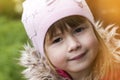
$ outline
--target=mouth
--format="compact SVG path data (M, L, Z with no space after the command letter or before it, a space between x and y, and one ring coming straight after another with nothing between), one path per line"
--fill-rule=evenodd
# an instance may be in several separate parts
M87 51L85 51L85 52L81 54L70 59L69 60L69 61L78 60L82 58L86 55Z

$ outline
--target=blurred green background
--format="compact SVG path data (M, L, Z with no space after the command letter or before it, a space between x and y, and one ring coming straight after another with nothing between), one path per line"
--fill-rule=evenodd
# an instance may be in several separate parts
M23 67L19 66L18 63L19 62L18 60L20 56L20 50L23 50L23 46L28 40L28 38L26 34L20 19L21 19L22 7L22 2L25 0L0 0L0 80L26 80L23 77L23 75L21 73L23 69ZM99 20L103 21L105 26L111 23L115 23L116 25L120 25L120 0L87 0L89 7L90 5L91 11L92 11L96 21Z
M26 80L23 77L23 75L21 73L23 69L23 67L19 66L18 62L19 62L18 60L20 56L20 50L23 50L23 46L26 42L27 40L27 36L24 29L22 24L20 20L21 15L22 11L21 2L22 4L23 0L0 0L0 80Z

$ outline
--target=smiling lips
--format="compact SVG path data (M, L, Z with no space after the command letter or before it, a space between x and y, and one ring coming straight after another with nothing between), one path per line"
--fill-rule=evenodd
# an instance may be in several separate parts
M71 59L68 60L70 61L76 60L80 59L85 56L86 52L83 53Z

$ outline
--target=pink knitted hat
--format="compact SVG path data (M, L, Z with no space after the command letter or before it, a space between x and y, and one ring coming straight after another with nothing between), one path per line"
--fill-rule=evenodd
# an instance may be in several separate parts
M30 39L32 40L33 44L35 47L40 53L40 54L44 56L44 41L45 35L47 31L52 24L58 20L67 16L76 15L84 16L85 17L89 20L94 24L94 19L92 14L86 2L84 1L86 0L26 0L23 4L23 10L22 21L26 30L27 33Z

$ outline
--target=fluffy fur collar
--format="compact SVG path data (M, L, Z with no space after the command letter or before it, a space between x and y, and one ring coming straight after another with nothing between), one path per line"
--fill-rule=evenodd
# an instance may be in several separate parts
M28 44L24 46L25 50L20 52L22 53L20 60L20 64L25 67L27 68L22 72L28 80L68 80L66 79L65 79L60 76L56 73L52 73L55 71L51 71L53 70L48 66L47 60L41 56L38 52L39 51L37 51Z

